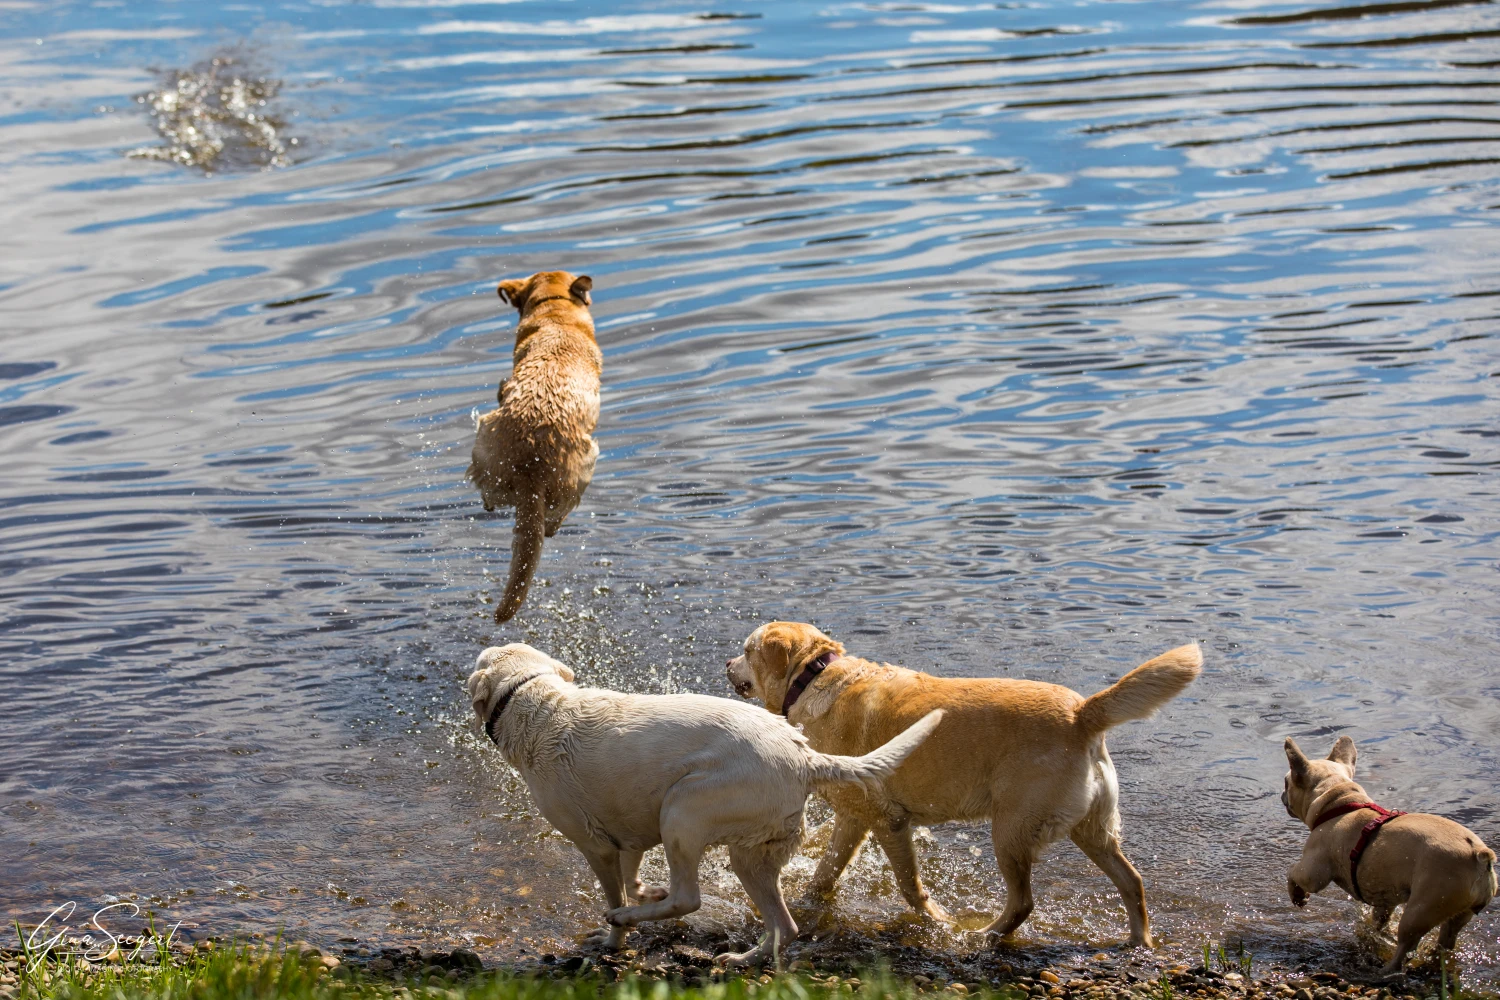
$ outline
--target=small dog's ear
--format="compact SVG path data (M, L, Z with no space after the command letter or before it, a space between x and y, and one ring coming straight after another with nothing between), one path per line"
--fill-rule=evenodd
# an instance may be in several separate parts
M1357 752L1354 742L1347 734L1338 738L1329 754L1328 759L1348 766L1353 771L1356 762Z
M592 278L587 275L581 275L576 278L570 286L569 293L572 297L586 306L591 305L590 292L593 286Z
M529 279L509 279L499 283L497 287L497 294L502 301L512 305L519 311L523 311L525 303L525 291Z
M1299 775L1306 772L1309 762L1295 742L1290 736L1285 739L1285 752L1292 771Z
M554 671L566 681L570 683L574 682L575 678L575 673L571 668L559 662L554 661Z

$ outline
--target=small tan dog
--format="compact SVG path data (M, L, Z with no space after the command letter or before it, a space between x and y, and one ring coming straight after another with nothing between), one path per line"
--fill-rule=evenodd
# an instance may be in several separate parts
M1014 931L1032 912L1031 867L1044 846L1067 835L1116 885L1129 913L1131 945L1152 945L1142 879L1121 851L1116 775L1103 738L1108 728L1149 715L1185 689L1200 672L1201 654L1196 644L1178 647L1134 669L1115 684L1087 699L1063 686L1019 679L948 679L848 656L843 646L807 623L773 622L756 629L744 642L744 654L727 663L729 681L743 697L754 697L804 730L813 748L826 754L866 753L936 708L945 711L942 725L887 781L888 803L882 805L837 791L824 792L836 813L833 835L808 888L809 896L828 895L871 829L888 858L904 897L916 911L943 922L952 920L930 897L920 882L911 834L911 825L989 818L996 858L1007 887L1005 909L984 931L996 941Z
M1340 736L1326 760L1309 760L1289 736L1284 745L1290 768L1285 778L1282 802L1291 816L1305 823L1311 831L1299 862L1288 872L1288 889L1292 903L1301 908L1312 894L1335 882L1355 899L1373 906L1376 930L1384 931L1395 907L1405 903L1393 957L1382 970L1383 976L1399 972L1406 956L1430 930L1441 924L1439 947L1451 951L1462 928L1487 905L1497 890L1494 853L1466 827L1440 816L1388 811L1373 803L1354 778L1356 749L1350 737Z
M497 408L479 419L468 477L479 488L486 511L509 505L516 508L511 566L505 592L494 614L497 622L507 621L521 608L542 553L543 537L552 537L581 499L591 481L599 449L592 436L599 416L602 356L596 342L590 313L592 278L557 270L500 282L497 295L520 312L510 377L500 383Z

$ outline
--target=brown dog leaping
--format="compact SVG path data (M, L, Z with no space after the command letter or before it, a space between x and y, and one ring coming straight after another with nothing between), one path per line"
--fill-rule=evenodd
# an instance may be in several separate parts
M1309 760L1289 736L1284 743L1289 766L1281 799L1289 814L1311 830L1300 860L1288 873L1288 890L1293 905L1305 906L1308 896L1335 882L1355 899L1373 906L1376 929L1384 931L1397 905L1406 904L1398 926L1395 953L1382 971L1385 976L1399 972L1405 958L1427 932L1440 925L1439 947L1451 951L1462 928L1488 904L1497 891L1494 852L1466 827L1440 816L1388 810L1374 803L1365 790L1353 780L1357 753L1353 740L1341 735L1326 760Z
M511 566L505 592L495 612L496 622L508 621L522 606L541 555L544 537L552 537L579 502L591 481L599 449L592 436L599 416L602 361L590 312L592 279L562 271L549 271L500 282L497 295L519 311L512 374L500 384L498 407L479 419L468 477L479 488L486 511L509 505L516 508Z
M743 655L727 663L729 681L742 696L754 698L803 729L812 747L822 753L866 753L936 708L945 714L934 734L887 781L887 800L824 792L836 814L832 839L813 876L808 895L827 895L871 830L888 858L907 903L921 914L943 922L951 919L929 896L918 876L911 826L958 820L991 820L994 852L1007 890L1004 910L984 931L995 942L1015 931L1032 912L1031 868L1044 846L1067 836L1112 880L1126 905L1132 946L1152 945L1142 879L1121 850L1116 773L1104 741L1107 729L1147 716L1183 691L1199 675L1202 658L1197 645L1180 646L1139 665L1111 686L1086 698L1063 686L1027 680L943 678L847 655L843 646L807 623L773 622L756 629L745 641Z

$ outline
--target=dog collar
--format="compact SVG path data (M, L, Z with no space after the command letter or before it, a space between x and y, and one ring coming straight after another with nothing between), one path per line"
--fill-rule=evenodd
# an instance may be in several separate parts
M1333 807L1319 815L1310 828L1315 829L1324 822L1348 813L1363 810L1373 810L1378 816L1362 826L1359 839L1349 853L1350 863L1350 880L1354 898L1358 901L1364 902L1358 887L1357 874L1357 866L1362 854L1382 826L1389 821L1408 813L1398 810L1388 810L1372 802L1352 802Z
M498 746L498 740L495 734L495 729L502 713L522 687L543 676L546 671L529 676L514 686L497 702L485 724L485 732L491 742Z
M570 294L559 294L545 297L534 301L527 301L525 305L528 311L537 306L545 302L562 299L567 299L576 303L577 300Z
M787 716L790 710L816 676L822 672L839 655L834 650L830 650L806 664L803 669L789 687L783 702L781 714Z

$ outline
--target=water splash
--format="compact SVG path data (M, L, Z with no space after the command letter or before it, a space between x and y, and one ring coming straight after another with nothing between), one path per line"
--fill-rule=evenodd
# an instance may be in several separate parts
M269 169L291 165L290 149L298 144L297 137L282 138L287 123L272 105L281 88L281 81L248 72L242 57L221 53L188 69L167 71L161 87L135 97L138 103L147 106L165 145L140 147L127 151L127 157L170 162L205 170Z

